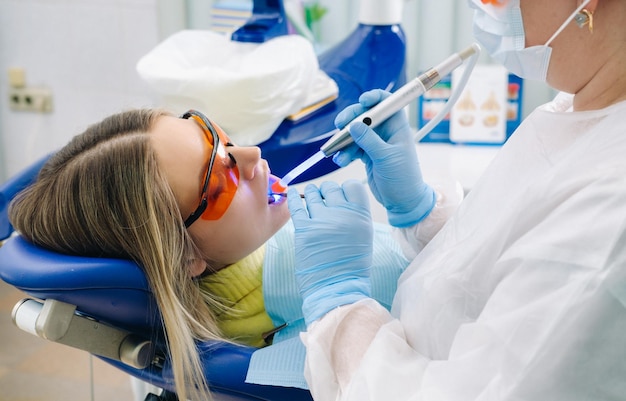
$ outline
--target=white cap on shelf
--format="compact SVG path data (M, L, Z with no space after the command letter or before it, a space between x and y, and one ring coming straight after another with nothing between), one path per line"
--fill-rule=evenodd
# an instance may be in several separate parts
M392 25L401 23L404 4L404 0L360 0L359 23L370 25Z

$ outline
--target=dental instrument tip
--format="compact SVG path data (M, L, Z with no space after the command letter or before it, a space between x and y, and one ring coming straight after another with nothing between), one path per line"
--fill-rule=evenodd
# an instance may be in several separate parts
M272 192L275 193L282 193L286 192L287 188L281 184L280 180L272 183L271 188Z
M477 43L473 43L471 46L463 50L458 53L459 57L463 60L465 60L477 53L480 53L481 49L479 45Z

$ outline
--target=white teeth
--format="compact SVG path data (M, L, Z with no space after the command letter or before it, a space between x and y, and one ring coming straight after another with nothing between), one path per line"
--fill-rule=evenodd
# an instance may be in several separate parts
M272 204L280 201L283 195L284 194L271 194L269 195L268 196L268 204Z

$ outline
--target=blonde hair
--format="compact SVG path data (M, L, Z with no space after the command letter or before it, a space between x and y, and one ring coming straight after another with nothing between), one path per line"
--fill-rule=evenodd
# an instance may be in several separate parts
M211 308L219 307L218 302L202 291L188 273L188 262L201 257L186 229L179 209L170 187L158 167L156 157L150 145L148 133L158 118L168 114L160 110L133 110L108 117L74 138L44 165L35 183L19 194L10 206L10 220L19 233L33 243L60 253L88 256L126 258L135 261L144 271L159 308L174 372L175 385L180 400L210 398L195 340L222 339Z

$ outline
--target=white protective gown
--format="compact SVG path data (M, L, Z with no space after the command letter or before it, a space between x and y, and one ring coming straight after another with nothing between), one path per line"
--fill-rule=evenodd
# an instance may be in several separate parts
M560 95L555 101L534 111L505 145L452 218L414 260L400 280L391 315L370 299L336 309L312 325L302 337L307 347L307 379L316 400L447 400L626 400L626 101L597 111L571 113L571 95ZM419 244L410 230L404 232L406 239ZM420 235L419 224L413 231Z

